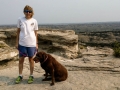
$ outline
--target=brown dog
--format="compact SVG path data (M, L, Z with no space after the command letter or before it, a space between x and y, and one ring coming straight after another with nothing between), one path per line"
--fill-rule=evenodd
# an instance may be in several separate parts
M47 76L48 78L48 73L51 77L52 81L51 85L54 85L55 83L55 81L63 81L67 79L68 75L67 69L62 65L52 56L51 55L44 52L38 52L35 57L34 59L35 63L40 62L41 66L45 71L45 78L42 80L44 81L48 80Z

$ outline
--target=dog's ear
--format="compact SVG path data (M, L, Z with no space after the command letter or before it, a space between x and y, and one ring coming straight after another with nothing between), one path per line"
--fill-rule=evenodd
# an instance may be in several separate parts
M39 52L37 52L35 56L40 57Z
M42 53L44 54L42 55L44 60L47 58L47 54L46 53Z

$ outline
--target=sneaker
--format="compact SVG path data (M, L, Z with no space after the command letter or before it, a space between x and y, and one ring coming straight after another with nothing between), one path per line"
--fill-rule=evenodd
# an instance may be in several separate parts
M15 82L17 84L18 84L22 81L23 77L22 76L18 76Z
M33 83L34 76L33 78L33 76L29 76L28 83L29 84Z

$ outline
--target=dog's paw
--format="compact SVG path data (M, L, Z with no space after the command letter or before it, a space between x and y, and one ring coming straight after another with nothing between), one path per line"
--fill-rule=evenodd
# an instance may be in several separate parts
M43 76L46 76L46 74L43 74Z
M50 74L46 75L47 74L43 74L43 76L52 76Z
M52 86L55 84L53 83L49 84Z
M47 81L47 79L42 79L42 81Z

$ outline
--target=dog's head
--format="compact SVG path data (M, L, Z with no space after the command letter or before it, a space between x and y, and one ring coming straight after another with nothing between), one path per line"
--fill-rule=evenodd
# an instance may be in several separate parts
M33 61L34 59L35 63L39 63L38 62L42 63L46 60L47 56L48 55L44 52L38 52L34 58Z

